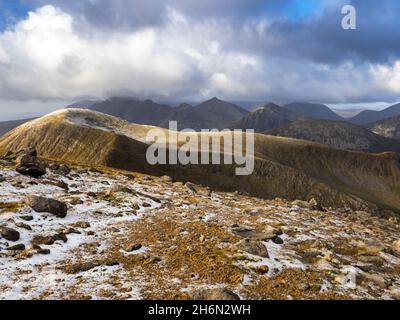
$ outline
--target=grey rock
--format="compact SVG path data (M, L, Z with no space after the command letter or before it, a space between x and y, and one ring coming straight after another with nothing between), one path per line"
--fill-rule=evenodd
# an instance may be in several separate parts
M139 250L142 248L142 244L136 243L132 243L134 244L130 244L126 247L125 251L127 252L131 252Z
M7 248L8 251L21 251L25 250L25 245L23 244L18 244Z
M25 221L30 221L34 220L33 216L27 215L23 216L20 216L19 218Z
M46 172L46 168L45 164L36 157L28 154L23 154L17 159L16 164L16 171L21 174L29 176L36 178L43 176Z
M64 233L60 233L58 234L57 234L49 236L44 236L38 235L34 236L31 242L32 242L32 244L37 246L42 245L51 245L55 243L57 241L63 241L65 244L68 240L65 234Z
M13 229L6 227L4 227L0 226L0 235L5 239L9 241L18 241L20 238L20 233L17 231Z
M236 244L236 247L240 250L244 251L253 255L259 256L264 258L268 258L270 256L266 247L261 241L248 239L245 239Z
M46 212L51 213L55 215L60 218L62 218L66 217L67 213L67 209L68 209L66 204L60 201L54 199L46 198L38 196L28 196L27 199L27 203L34 211L39 212Z

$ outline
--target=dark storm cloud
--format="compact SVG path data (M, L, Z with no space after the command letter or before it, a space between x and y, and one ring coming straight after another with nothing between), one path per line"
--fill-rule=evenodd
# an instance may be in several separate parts
M340 14L341 4L329 7L316 19L299 21L274 21L271 26L265 29L263 35L267 38L272 38L277 45L270 46L271 41L266 41L264 49L266 53L291 56L295 58L310 60L316 62L329 63L340 63L347 60L356 63L384 63L391 62L400 56L400 20L397 16L400 11L400 1L385 1L365 0L361 1L351 1L357 11L357 30L342 30L341 25L342 14ZM251 47L259 45L261 41L256 41Z
M369 62L388 62L400 56L400 19L396 18L400 10L400 1L396 0L379 1L375 0L320 0L301 1L297 0L255 0L251 1L235 0L204 0L200 1L180 0L165 1L161 0L91 0L75 1L53 0L32 0L37 4L53 4L72 14L84 16L85 20L96 27L129 31L133 28L161 25L164 21L167 6L175 9L195 20L214 18L224 19L236 27L239 35L244 24L255 23L263 19L268 19L272 24L263 30L257 29L257 34L240 38L230 46L238 45L243 46L256 53L262 52L270 54L325 63L340 63L346 60L351 60L356 63ZM344 4L353 4L357 10L357 30L353 31L343 30L341 26L341 9Z

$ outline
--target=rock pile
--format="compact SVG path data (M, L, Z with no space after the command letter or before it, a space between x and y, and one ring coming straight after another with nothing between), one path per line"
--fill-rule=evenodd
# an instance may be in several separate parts
M22 155L17 158L16 163L16 171L21 174L33 177L38 178L42 176L46 173L46 165L42 161L37 158L37 152L35 147L30 147L23 151Z

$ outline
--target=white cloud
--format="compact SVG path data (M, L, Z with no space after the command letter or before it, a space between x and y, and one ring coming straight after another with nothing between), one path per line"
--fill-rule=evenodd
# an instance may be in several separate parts
M17 24L14 30L0 34L0 85L1 95L13 98L29 99L33 98L44 99L73 98L81 96L106 96L113 93L124 92L133 94L172 97L189 93L195 95L206 87L210 91L214 91L209 80L215 72L223 72L229 82L239 82L247 77L247 73L239 74L241 68L257 67L253 57L244 54L220 50L218 41L208 37L214 32L209 25L193 26L178 12L169 9L168 22L165 28L142 28L129 33L121 32L90 30L84 33L74 26L73 17L52 6L45 6L30 14L27 19Z
M393 67L384 66L378 67L345 63L335 66L265 55L263 50L250 51L243 43L259 43L262 48L279 40L268 34L268 23L265 19L259 23L245 23L239 27L224 19L210 18L192 21L189 17L172 8L166 9L163 24L133 29L129 31L117 31L110 29L98 29L77 19L73 16L53 6L47 5L29 14L26 20L19 22L14 29L0 33L0 96L6 99L72 100L81 97L104 97L114 94L129 94L141 97L158 97L162 99L201 99L216 95L228 99L269 99L277 101L310 100L325 102L344 102L383 96L388 93L395 95L400 93L399 77L400 63L396 63Z

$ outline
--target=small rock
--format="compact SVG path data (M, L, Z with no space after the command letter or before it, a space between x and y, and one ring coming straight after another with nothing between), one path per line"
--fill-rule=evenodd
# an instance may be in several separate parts
M83 204L83 201L79 198L74 198L70 200L70 204L72 205L76 205Z
M28 216L20 216L19 218L25 221L32 221L34 219L33 216L32 216L26 215Z
M20 233L17 231L13 229L6 227L1 227L0 225L0 235L5 239L9 241L13 241L14 242L19 240L20 238Z
M259 256L264 258L268 258L269 256L268 251L265 245L260 241L248 239L243 239L245 240L240 241L236 246L238 249L244 251L253 255Z
M131 252L139 250L142 248L142 244L138 243L133 243L135 244L129 244L125 249L126 252Z
M48 212L53 214L60 218L65 218L67 214L67 205L64 203L60 201L53 199L36 196L28 196L27 198L27 202L30 207L35 211L38 212Z
M7 181L6 180L6 178L2 176L0 176L0 183Z
M89 172L94 173L102 174L105 173L101 170L93 167L91 168L89 168Z
M8 251L21 251L25 250L25 245L23 244L18 244L7 248Z
M119 265L119 262L113 259L106 258L104 259L100 259L87 262L71 264L67 265L63 268L64 272L68 274L79 274L77 273L88 271L94 268L101 266L112 266Z
M161 258L156 256L157 257L152 257L150 258L150 262L154 264L157 264L163 260Z
M284 244L284 243L283 239L278 236L277 236L271 240L276 244L280 245Z
M261 266L255 267L255 271L260 274L265 275L263 274L268 274L269 271L269 267L267 265L263 265Z
M69 228L65 231L62 232L66 235L73 234L80 234L82 233L74 228Z
M63 164L62 164L58 166L57 170L53 170L55 171L55 173L62 175L66 175L70 174L71 170L67 165Z
M26 229L24 230L32 231L32 229L28 224L22 223L16 223L16 226L19 228Z
M46 181L47 184L55 186L65 190L68 191L69 189L68 185L64 182L60 180L50 180Z
M50 236L39 236L41 235L34 236L31 242L35 245L52 245L57 241L63 241L64 243L68 240L65 234L61 233Z
M240 297L236 294L229 290L225 288L213 288L211 289L201 289L191 292L190 296L192 300L200 300L207 301L220 300L227 301L232 300L232 301L236 300L240 300Z
M71 225L72 227L84 229L90 228L91 226L89 222L82 221L78 221Z
M49 255L51 253L50 249L38 249L37 252L39 254L45 255Z
M187 182L185 185L185 186L188 190L193 192L196 193L197 193L196 185L190 182Z

